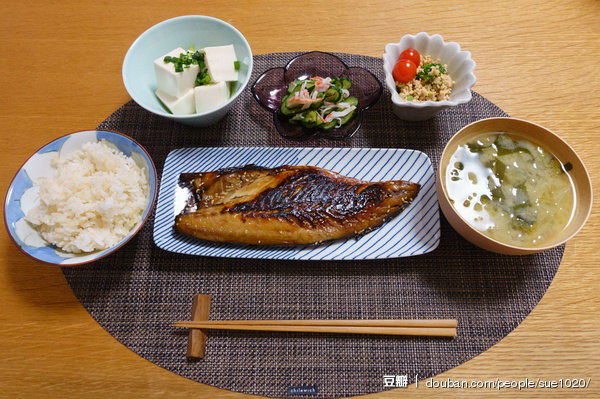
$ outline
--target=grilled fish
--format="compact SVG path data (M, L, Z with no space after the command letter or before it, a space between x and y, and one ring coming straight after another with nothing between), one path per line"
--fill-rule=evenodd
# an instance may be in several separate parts
M175 228L178 232L204 240L252 245L297 245L318 244L325 241L341 239L363 234L377 228L400 213L418 194L420 185L404 181L368 182L344 176L332 171L312 166L283 166L271 169L253 165L222 169L213 172L181 174L180 181L184 184L191 184L193 194L184 210L175 218Z

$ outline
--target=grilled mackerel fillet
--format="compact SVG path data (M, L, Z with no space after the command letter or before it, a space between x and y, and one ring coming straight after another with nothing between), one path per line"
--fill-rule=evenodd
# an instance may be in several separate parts
M295 245L316 244L326 241L346 238L362 234L377 228L407 207L418 194L420 185L404 181L365 182L324 169L310 166L283 166L271 169L250 165L244 167L221 169L213 172L181 174L180 181L193 187L193 195L184 211L175 218L175 229L180 233L209 241L256 245Z

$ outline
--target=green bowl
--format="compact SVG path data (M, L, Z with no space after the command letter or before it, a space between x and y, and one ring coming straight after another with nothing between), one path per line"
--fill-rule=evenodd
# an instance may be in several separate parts
M157 115L162 116L181 123L194 126L208 126L216 123L223 118L248 83L252 72L253 60L251 49L246 39L238 30L228 23L212 17L196 15L188 15L174 18L161 22L142 33L132 44L125 57L122 70L123 79L126 89L135 102L145 109ZM233 86L231 98L219 107L206 112L187 115L175 115L169 112L157 97L155 93L157 86L153 64L154 60L179 47L186 48L193 46L198 49L210 46L219 46L233 44L237 57L240 62L239 79Z

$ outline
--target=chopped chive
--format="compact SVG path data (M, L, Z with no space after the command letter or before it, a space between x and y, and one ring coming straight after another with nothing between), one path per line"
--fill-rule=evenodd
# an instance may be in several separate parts
M416 74L415 79L419 80L423 80L427 83L432 83L435 78L435 76L430 75L430 71L431 72L433 67L437 68L440 74L446 74L446 70L445 69L441 64L437 63L430 63L422 66L423 71Z
M411 101L415 98L411 95L408 95L406 98L407 101Z
M240 68L240 62L238 61L234 61L234 68L237 72Z
M206 72L199 72L197 76L195 82L195 86L199 86L204 85L210 83L211 79L210 75Z
M174 63L175 72L183 72L184 69L189 69L191 65L199 65L202 71L205 69L204 59L204 55L197 51L181 53L180 52L179 57L169 56L165 56L163 60L166 63ZM189 50L192 51L193 47Z

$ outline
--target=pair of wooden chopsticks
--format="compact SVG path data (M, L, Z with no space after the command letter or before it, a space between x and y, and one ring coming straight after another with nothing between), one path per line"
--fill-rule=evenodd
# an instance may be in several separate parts
M172 324L176 327L190 328L188 340L187 358L203 358L205 353L207 336L205 331L209 329L220 330L231 330L254 331L327 333L364 334L400 335L448 337L456 336L457 319L411 320L399 320L395 319L375 320L231 320L209 321L210 299L208 295L198 294L193 297L192 308L192 321L180 321Z
M456 336L457 321L453 319L413 320L383 319L385 320L233 320L211 321L180 321L172 324L176 327L199 329L258 331L290 332L331 333L365 334L402 335L452 337Z

